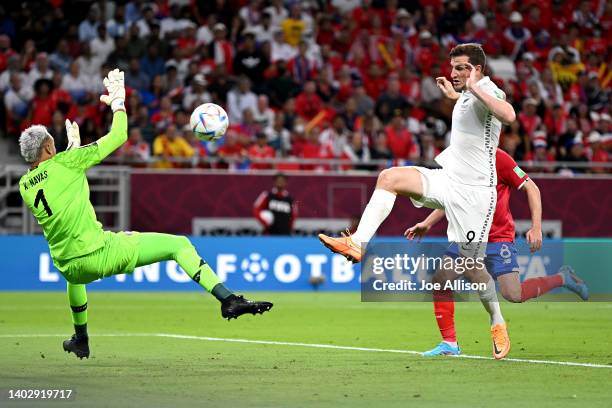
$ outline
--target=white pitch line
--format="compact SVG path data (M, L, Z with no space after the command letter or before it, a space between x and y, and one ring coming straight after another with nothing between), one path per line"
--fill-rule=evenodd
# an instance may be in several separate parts
M162 333L109 333L105 334L93 334L94 337L156 337L205 341L237 343L290 346L342 350L387 353L394 353L414 355L422 355L422 352L410 350L373 348L324 344L292 342L227 338L221 338L201 336L186 335ZM540 364L594 368L612 369L612 365L547 360L508 358L504 358L503 361L523 363ZM27 338L50 337L65 337L67 334L0 334L0 338ZM448 356L452 358L474 359L481 360L495 360L490 357L463 354L458 356Z
M340 346L325 344L308 343L273 341L259 340L237 339L221 338L185 335L169 334L160 333L155 335L161 337L209 341L245 343L255 344L274 345L297 346L305 347L334 349L373 352L394 353L398 353L414 355L422 355L422 352L409 350L370 348L347 346ZM556 361L548 360L521 359L515 358L505 358L504 361L539 364L546 364L568 366L576 366L594 368L603 368L612 369L612 365ZM451 357L458 358L487 360L495 360L489 356L461 355Z

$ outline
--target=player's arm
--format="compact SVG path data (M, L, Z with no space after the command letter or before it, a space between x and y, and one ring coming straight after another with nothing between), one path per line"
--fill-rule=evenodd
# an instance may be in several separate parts
M445 217L445 211L442 209L436 209L431 212L425 220L407 229L404 234L407 239L412 240L416 238L420 239L436 224Z
M506 101L502 94L500 95L492 95L488 93L480 86L476 85L477 81L475 76L476 71L473 65L466 63L467 66L471 69L470 73L470 77L467 83L470 90L492 113L497 118L504 124L508 125L515 121L516 117L516 114L512 105Z
M109 95L100 95L100 101L110 106L113 111L113 117L110 132L101 138L96 142L101 160L108 156L127 141L127 116L125 106L125 98L124 73L117 69L113 69L103 81Z
M530 179L528 179L521 188L527 194L528 204L530 209L532 225L530 230L527 232L526 237L532 252L538 251L542 245L542 232L541 228L542 220L542 206L540 190L536 184Z

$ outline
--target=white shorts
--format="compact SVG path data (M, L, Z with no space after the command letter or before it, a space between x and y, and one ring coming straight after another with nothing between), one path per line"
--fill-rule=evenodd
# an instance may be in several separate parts
M450 242L465 244L470 247L472 243L486 243L493 219L497 197L496 187L476 186L461 184L450 179L444 169L431 169L414 166L414 168L420 172L424 191L423 197L419 200L411 199L415 206L436 209L444 209L448 222L447 235ZM482 254L487 245L482 245L478 252Z

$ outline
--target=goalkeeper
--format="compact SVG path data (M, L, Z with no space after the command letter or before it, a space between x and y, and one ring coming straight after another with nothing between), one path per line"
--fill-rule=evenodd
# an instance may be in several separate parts
M96 280L118 274L131 273L136 267L164 260L175 260L193 280L216 297L221 303L222 318L232 319L246 313L262 313L271 309L272 302L253 302L235 295L223 285L210 267L198 254L188 239L184 237L157 233L135 233L103 231L89 200L89 187L85 172L89 168L97 164L123 144L127 139L127 118L125 107L124 73L115 68L103 81L109 95L101 95L100 100L112 108L113 118L110 132L94 143L81 147L77 123L66 122L69 143L67 151L56 154L54 140L43 125L34 125L23 131L19 140L22 157L31 165L31 169L20 179L20 194L42 227L55 265L67 281L68 299L72 312L75 334L63 343L64 351L73 352L78 358L89 357L87 326L87 305L86 284Z

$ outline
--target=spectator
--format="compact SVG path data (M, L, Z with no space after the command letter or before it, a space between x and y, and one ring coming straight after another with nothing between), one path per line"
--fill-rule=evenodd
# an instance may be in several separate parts
M147 47L146 54L141 58L140 62L141 70L150 78L154 78L159 75L160 76L165 73L165 61L160 57L158 48L154 43L150 43Z
M99 17L99 12L97 8L92 6L89 10L87 18L80 23L78 29L78 38L81 43L88 43L92 40L97 37L97 29Z
M129 87L137 90L141 92L149 89L150 85L150 79L147 74L143 72L140 68L140 63L138 58L132 57L129 62L129 70L125 74L125 84Z
M274 74L271 74L271 78L267 81L266 85L272 106L279 108L283 106L287 100L297 92L298 88L287 69L284 61L278 61L274 66Z
M289 17L284 20L281 24L285 40L289 45L293 47L297 47L304 31L305 31L306 25L304 21L302 20L301 7L299 2L296 2L291 5Z
M256 40L258 44L269 43L273 40L273 36L275 27L272 22L271 16L269 12L265 11L261 15L260 23L254 26L250 27L250 31L254 33Z
M106 26L109 35L114 38L127 36L128 32L129 24L125 18L125 5L120 4L116 6L116 7L113 19L107 21Z
M314 81L309 81L305 83L303 91L296 97L295 104L296 113L302 118L306 120L313 119L323 108L323 103L320 97L316 93L316 87Z
M49 128L49 132L54 139L55 146L57 151L60 152L65 151L68 145L68 140L66 130L65 118L61 111L57 110L53 114L52 119L52 123Z
M564 157L564 161L578 163L584 163L588 162L588 160L582 139L580 135L573 140L569 143L568 148L568 154ZM585 173L586 168L582 166L574 166L570 165L569 168L573 173Z
M256 159L270 159L275 157L275 151L272 147L267 144L267 137L265 133L261 132L256 134L256 140L254 144L250 146L247 150L247 155L251 160ZM272 165L268 163L257 163L253 162L250 166L251 169L271 169Z
M150 120L152 124L158 128L166 128L170 123L174 123L175 119L174 114L174 110L172 106L172 100L167 96L161 97L159 110L151 116Z
M370 161L371 157L370 150L368 144L368 138L360 133L353 133L350 138L349 144L345 150L346 156L351 160L355 162L361 163ZM358 165L354 167L359 170L375 170L375 168L371 166L365 165Z
M271 21L272 26L281 26L282 22L288 17L288 11L285 7L282 0L271 0L271 5L264 9L265 12L270 15Z
M159 22L155 16L155 12L151 6L147 5L148 6L143 7L142 12L143 18L136 21L135 25L138 26L139 34L143 39L151 39L150 37L153 30L153 25L156 25L158 30L160 29ZM159 39L159 36L153 39Z
M532 139L535 131L540 127L542 123L542 119L538 116L536 112L537 104L536 100L532 98L527 98L523 103L523 107L522 111L518 114L518 120L528 136Z
M106 26L103 24L99 24L97 28L97 37L91 41L90 46L91 52L93 57L97 59L99 64L102 65L107 59L110 54L114 51L115 47L115 43L114 39L108 36L107 33Z
M68 42L65 40L61 40L57 45L57 49L49 58L49 63L52 69L57 69L63 74L67 74L70 70L70 65L72 62L72 58L68 50Z
M141 13L143 6L144 0L133 0L128 2L127 2L125 10L125 17L129 25L131 25L143 18L143 14Z
M287 43L284 32L279 28L275 28L273 31L273 39L270 45L270 50L271 60L274 64L279 61L288 61L294 57L297 52L297 48Z
M269 64L268 58L261 50L256 47L255 36L251 30L244 33L244 43L238 52L237 52L233 61L233 73L236 75L244 75L248 77L255 86L257 88L261 89L264 82L264 72L267 68Z
M598 163L609 163L609 155L602 146L602 138L600 133L596 131L592 131L589 135L588 139L589 147L588 155L591 162ZM595 167L590 170L594 173L605 173L607 169L599 167Z
M31 111L31 123L40 124L46 126L50 126L52 121L52 116L56 109L56 105L50 95L52 88L52 81L45 79L38 79L34 85L35 96L32 100Z
M88 82L87 78L80 73L80 65L77 61L73 61L70 66L70 72L64 75L61 84L61 88L69 93L74 100L79 101L84 98L87 92L88 88Z
M22 85L27 79L25 73L21 70L20 59L18 55L13 55L8 58L7 65L6 69L0 73L0 94L4 94L8 89L10 85L10 79L12 74L16 74L20 77Z
M155 138L153 145L153 154L159 159L156 163L155 167L160 168L185 167L185 161L180 159L185 159L193 157L195 151L178 131L174 123L167 124L167 126L163 134L161 134Z
M233 64L234 52L233 46L226 38L227 34L226 27L223 23L216 23L213 28L214 39L211 43L211 53L209 54L213 56L216 65L223 64L225 67L227 73L231 73Z
M504 35L505 40L509 43L505 51L509 55L512 60L516 60L521 54L527 50L527 43L531 40L532 36L531 32L523 26L523 17L519 12L515 11L510 14L510 21L511 25L505 30Z
M250 90L251 84L249 79L243 76L240 79L237 86L227 93L227 112L229 116L230 122L237 123L242 122L242 114L245 109L249 109L253 112L256 108L257 104L257 99L255 94Z
M257 98L257 105L255 111L253 112L254 116L254 120L257 125L260 129L264 129L270 126L274 123L275 112L269 107L268 98L266 95L259 95Z
M238 143L238 136L236 132L230 129L226 134L224 139L224 143L218 150L218 156L223 159L240 160L246 153L243 146ZM235 167L233 163L232 162L232 167Z
M132 58L136 58L140 59L145 54L146 48L146 43L144 39L139 35L139 30L138 25L132 24L129 29L127 46L128 52L128 56Z
M88 88L93 92L91 83L95 81L100 74L101 62L97 59L93 57L89 43L83 44L81 55L75 60L79 67L81 73L88 83Z
M525 156L524 160L530 162L536 161L540 163L539 165L535 165L529 164L527 167L530 172L537 173L549 173L553 171L553 167L550 163L554 162L555 158L554 155L549 152L548 149L547 143L545 138L539 138L534 140L533 145L533 150L529 151Z
M10 84L8 89L4 96L4 104L8 114L10 115L10 119L17 121L21 121L27 116L33 96L32 88L23 84L22 77L17 72L13 72L10 76Z
M289 131L284 126L284 119L283 114L279 113L274 115L273 123L265 128L264 131L267 137L267 143L278 152L283 157L288 155L292 148L291 143L291 136Z
M332 157L339 158L345 158L350 157L349 152L349 143L350 133L346 127L344 120L341 116L336 116L333 120L332 125L321 132L319 138L320 145L331 153Z
M309 59L307 55L308 47L308 43L302 39L299 43L298 52L296 56L288 61L287 68L292 74L294 81L301 86L307 81L312 79L315 70L314 62Z
M395 78L389 79L388 84L387 91L379 97L376 103L376 114L384 123L388 123L398 110L402 112L408 107L408 103L404 96L400 92L400 83L398 79Z
M129 134L127 142L120 147L117 152L117 156L123 161L130 163L143 164L149 160L151 156L150 148L149 144L143 141L141 129L137 127L130 127Z
M129 61L130 59L127 47L127 37L115 37L115 47L108 57L106 63L119 69L125 72L129 69Z
M39 79L51 79L53 75L53 72L49 66L49 60L47 54L43 52L37 54L35 64L28 74L27 81L27 86L33 87L34 83Z
M393 118L390 123L385 129L387 139L386 142L394 158L401 159L407 159L414 162L418 159L419 155L418 147L414 141L412 135L405 126L405 120L404 120L401 109L396 109L393 113Z
M182 104L183 108L187 111L191 111L201 104L211 101L211 95L207 92L206 88L207 82L202 74L198 74L193 77L190 85L185 90L183 99Z
M387 143L387 138L385 132L381 132L374 137L374 143L371 149L370 148L371 154L371 158L374 160L388 160L393 158L393 155L389 149Z

